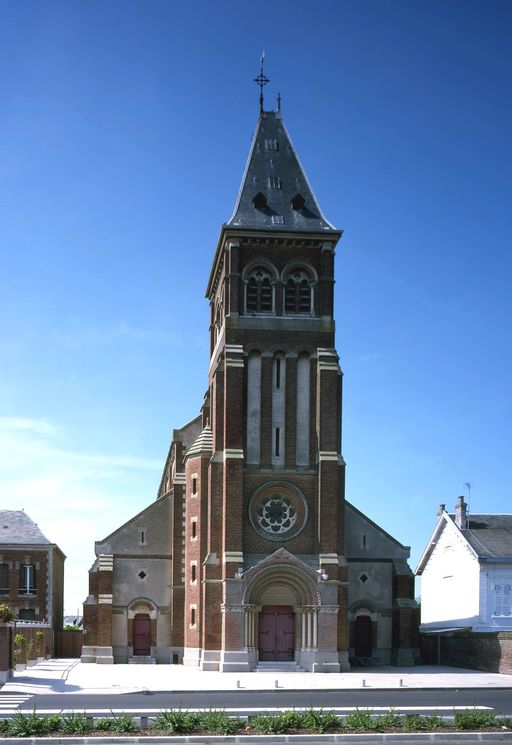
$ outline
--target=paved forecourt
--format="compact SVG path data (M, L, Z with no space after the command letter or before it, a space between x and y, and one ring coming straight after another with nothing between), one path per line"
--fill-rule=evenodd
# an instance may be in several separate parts
M414 689L512 688L512 676L446 667L424 666L403 668L387 667L359 669L355 672L334 674L286 672L217 673L179 665L110 665L82 664L79 660L53 659L16 673L0 691L2 699L6 695L21 695L75 693L94 694L103 693L116 694L146 691L269 691L278 688L282 690L328 690L395 689L399 688Z

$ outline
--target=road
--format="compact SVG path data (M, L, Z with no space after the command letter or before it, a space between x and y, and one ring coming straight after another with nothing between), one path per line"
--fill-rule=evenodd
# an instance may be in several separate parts
M164 709L223 709L243 716L260 712L310 706L333 710L340 715L356 708L367 708L377 711L392 708L399 713L435 713L448 715L453 714L454 707L461 708L478 707L493 711L497 714L512 716L512 689L438 689L434 690L404 689L385 690L294 691L286 690L258 691L165 692L156 692L117 694L100 694L76 693L33 695L0 693L0 716L10 714L12 710L30 711L35 707L40 714L63 710L86 711L92 715L124 712L136 715L153 715Z

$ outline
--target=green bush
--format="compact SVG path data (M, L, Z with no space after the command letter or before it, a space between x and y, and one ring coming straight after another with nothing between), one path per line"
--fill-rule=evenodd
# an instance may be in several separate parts
M200 720L199 724L200 728L211 734L222 735L234 735L245 725L244 721L238 718L232 718L223 711L213 710L200 715Z
M462 712L456 712L454 715L454 727L465 730L472 730L485 728L486 727L496 725L494 714L491 712L486 712L471 710L466 710Z
M8 723L4 731L9 735L16 737L23 737L42 736L59 729L61 721L59 716L49 717L38 717L34 708L31 713L26 715L19 711L10 720L4 720Z
M60 730L65 734L74 735L84 735L90 733L93 728L93 720L87 717L85 713L80 713L70 712L62 717Z
M371 712L367 710L356 709L356 710L347 714L345 721L346 728L368 731L375 730L376 724L372 717Z
M199 724L201 719L200 714L178 710L168 710L160 713L155 720L154 727L163 730L168 733L184 734L192 732Z
M251 717L250 722L251 726L258 732L265 734L282 734L286 732L287 728L287 723L282 714L278 714L274 715L258 715Z
M315 709L309 708L304 714L302 719L304 728L312 729L316 732L322 733L331 732L339 729L341 725L341 721L339 717L335 715L333 711L313 710Z
M5 622L12 622L15 618L15 612L13 608L5 602L0 602L0 621Z
M377 716L374 722L375 729L382 729L384 730L390 728L401 728L402 724L402 717L395 713L394 709L389 709L385 714Z
M133 719L133 718L128 715L111 715L113 716L100 719L95 723L94 729L101 731L110 731L119 733L134 732L138 731L138 728Z

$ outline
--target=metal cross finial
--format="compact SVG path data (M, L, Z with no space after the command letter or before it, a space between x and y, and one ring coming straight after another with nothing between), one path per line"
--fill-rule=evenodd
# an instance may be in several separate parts
M265 52L263 51L260 58L260 74L253 80L258 84L260 88L260 113L263 112L263 86L271 81L264 75L263 68L265 56Z

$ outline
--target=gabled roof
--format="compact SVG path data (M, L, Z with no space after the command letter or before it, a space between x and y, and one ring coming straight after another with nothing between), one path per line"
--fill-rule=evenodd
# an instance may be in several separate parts
M467 516L467 528L461 529L455 524L455 514L450 514L443 510L439 516L434 530L420 559L414 574L421 575L425 568L443 530L449 528L456 531L460 537L466 544L469 550L478 561L512 560L512 515L508 514L493 515L489 514L472 514Z
M467 529L462 529L461 533L480 558L496 557L503 558L512 558L512 514L470 514L467 519ZM455 516L450 513L449 517L454 521Z
M306 231L319 232L336 231L323 215L305 174L279 112L269 112L261 111L234 211L227 225L246 229L267 229L289 231Z
M0 510L0 544L16 544L25 545L29 544L40 545L54 545L42 532L37 525L23 510L18 511L8 510Z

